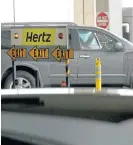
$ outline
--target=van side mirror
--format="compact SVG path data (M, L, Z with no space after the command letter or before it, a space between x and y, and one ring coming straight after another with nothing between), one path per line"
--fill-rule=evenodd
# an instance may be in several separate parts
M122 43L120 42L116 42L115 45L115 49L116 51L120 51L124 49L124 47Z

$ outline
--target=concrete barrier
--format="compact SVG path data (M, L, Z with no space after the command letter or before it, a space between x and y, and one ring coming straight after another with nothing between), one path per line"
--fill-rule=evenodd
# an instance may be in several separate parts
M95 91L95 89L93 88L33 88L31 89L2 89L1 92L1 96L2 98L21 97L25 97L23 96L31 97L35 96L50 95L67 95L74 94L72 95L77 94L88 94L88 96L96 96L94 95L102 96L109 96L107 95L116 96L128 96L133 97L133 89L120 89L108 88L104 88L99 92Z
M1 96L2 100L4 99L19 98L31 98L35 97L40 99L39 100L45 104L44 107L49 108L54 108L74 110L83 110L87 111L92 110L111 111L120 112L128 112L133 113L133 90L125 89L104 89L100 92L95 92L95 90L94 89L82 88L69 88L71 89L65 88L56 88L50 89L52 88L49 88L45 89L20 89L2 90L1 92Z

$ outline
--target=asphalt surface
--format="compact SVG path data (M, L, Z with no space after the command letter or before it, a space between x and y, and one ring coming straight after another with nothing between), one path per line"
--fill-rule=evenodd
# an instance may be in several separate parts
M57 116L46 115L27 113L14 113L2 111L1 116L2 135L6 135L23 140L32 142L37 143L41 145L46 144L47 139L47 143L53 141L53 144L58 145L58 141L59 142L63 143L59 145L62 145L66 144L69 145L83 145L81 144L90 145L129 145L133 144L133 119L126 120L119 123L114 123L102 121L85 119L69 117Z

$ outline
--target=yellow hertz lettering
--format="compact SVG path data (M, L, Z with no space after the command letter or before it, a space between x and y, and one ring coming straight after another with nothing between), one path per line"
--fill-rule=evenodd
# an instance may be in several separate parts
M28 28L30 29L24 29L22 33L22 44L25 45L54 45L55 40L56 36L56 29L54 28L44 28L46 29L42 28L36 28L32 29Z
M40 34L35 34L32 32L27 32L26 37L26 42L33 42L31 41L36 42L50 42L50 40L51 34L47 34L44 32Z

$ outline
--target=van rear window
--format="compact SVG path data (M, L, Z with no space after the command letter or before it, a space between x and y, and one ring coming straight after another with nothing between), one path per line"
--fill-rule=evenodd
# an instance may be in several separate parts
M3 30L1 32L1 42L2 48L9 47L11 44L11 31Z

